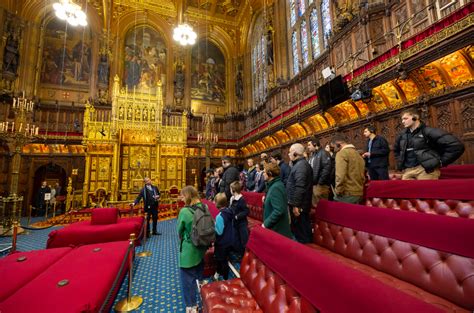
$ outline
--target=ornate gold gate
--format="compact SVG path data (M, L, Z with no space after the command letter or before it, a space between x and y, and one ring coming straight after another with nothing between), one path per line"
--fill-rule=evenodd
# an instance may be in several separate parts
M87 206L97 193L105 191L108 199L112 201L123 200L131 200L143 185L143 177L149 177L162 191L176 185L180 190L185 183L185 169L186 163L184 150L186 145L187 133L187 119L184 114L171 125L165 125L162 118L163 102L161 81L157 85L156 94L132 92L120 87L119 79L117 75L114 80L111 116L104 112L98 112L91 104L86 104L86 109L84 117L84 128L83 143L86 147L86 155L85 178L83 189L83 206Z

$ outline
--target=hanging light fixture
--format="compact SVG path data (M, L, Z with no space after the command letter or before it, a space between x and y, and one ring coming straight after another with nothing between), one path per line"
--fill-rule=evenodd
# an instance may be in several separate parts
M70 25L74 27L79 25L82 26L88 26L87 20L87 16L82 10L80 6L74 3L69 0L59 0L59 2L54 3L53 6L56 15L59 19L67 21Z
M183 22L183 14L184 8L183 1L179 1L178 6L178 25L174 28L173 33L173 39L183 46L189 45L193 45L196 43L197 35L191 26Z

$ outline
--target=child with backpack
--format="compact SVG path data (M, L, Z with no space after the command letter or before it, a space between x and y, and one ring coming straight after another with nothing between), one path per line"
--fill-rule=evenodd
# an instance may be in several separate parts
M215 238L213 221L208 209L200 200L197 190L192 186L187 186L182 189L180 196L186 205L180 211L177 223L177 230L180 240L179 260L180 274L183 296L186 307L186 313L197 312L196 299L197 287L196 280L201 280L204 266L203 257L210 243L207 243ZM212 227L212 235L202 235L202 229L206 229ZM211 225L203 225L211 223Z
M240 257L244 254L249 235L248 230L248 222L247 217L249 213L249 210L243 197L241 193L242 186L239 181L234 181L230 186L231 191L232 195L230 201L230 207L234 215L234 224L236 229L237 235L237 245L236 250Z
M216 239L214 247L214 258L216 262L217 270L216 275L222 275L226 281L228 278L229 270L228 262L230 258L230 253L233 251L236 244L236 231L234 225L234 212L227 206L228 202L225 193L218 193L214 198L216 206L220 211L216 218L216 223L215 227L216 233Z

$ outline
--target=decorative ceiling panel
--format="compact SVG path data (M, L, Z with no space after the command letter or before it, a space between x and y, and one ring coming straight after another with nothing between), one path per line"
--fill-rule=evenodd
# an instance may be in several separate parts
M376 112L379 112L387 109L387 105L384 100L378 88L378 87L373 89L373 97L372 102L374 106Z
M458 85L466 81L470 81L473 78L465 61L459 52L455 52L441 59L439 63L449 76L454 86Z
M312 131L315 132L319 131L321 130L321 126L319 122L318 121L315 116L312 116L305 120L305 124L310 125L311 125Z
M417 70L418 74L423 78L430 92L436 91L445 87L446 85L440 74L438 69L431 63L425 66L424 66Z
M321 114L316 114L316 118L320 123L323 128L324 129L325 129L336 124L334 119L329 113L325 112L324 114L324 118Z
M284 131L280 130L275 133L275 135L280 141L281 142L285 142L289 140L290 139L289 137Z
M401 106L403 101L401 96L399 92L393 85L390 81L378 87L379 91L383 93L390 104L390 107L393 108L399 107Z
M400 88L403 92L405 96L407 101L411 101L416 99L416 98L420 96L420 92L417 86L411 79L402 80L398 80L394 81Z
M357 112L355 108L350 102L351 101L346 101L338 105L340 108L344 110L349 117L350 120L354 120L359 118L359 114Z
M355 100L354 105L356 105L362 117L367 116L369 113L369 109L367 103L365 103L362 101L356 101Z

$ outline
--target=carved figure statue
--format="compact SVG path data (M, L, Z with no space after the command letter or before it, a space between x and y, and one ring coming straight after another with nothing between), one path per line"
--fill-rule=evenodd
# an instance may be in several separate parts
M236 84L235 86L236 90L236 94L237 98L239 101L243 101L243 96L244 98L243 91L243 84L242 71L238 71L236 79Z
M108 58L107 54L101 54L100 57L100 62L98 68L98 73L99 83L102 84L108 84L109 80L109 67Z
M267 50L267 65L272 65L274 64L273 45L273 31L270 27L267 32L266 38Z
M176 100L180 101L184 98L184 94L185 76L182 64L177 64L176 67L175 79L174 84L175 85L174 96Z
M11 33L8 37L5 47L3 65L4 72L8 72L16 75L17 70L19 62L19 44L17 36L15 33Z

